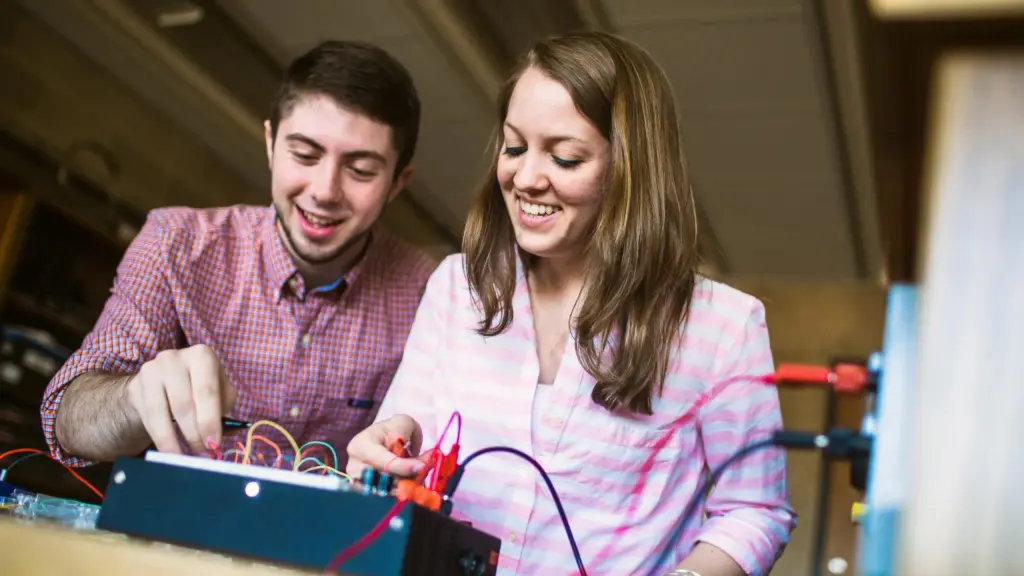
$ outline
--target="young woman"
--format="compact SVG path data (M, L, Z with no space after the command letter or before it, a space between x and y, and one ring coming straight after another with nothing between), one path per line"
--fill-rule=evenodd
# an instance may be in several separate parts
M590 32L539 42L528 52L509 80L501 98L493 162L467 221L463 254L446 258L430 279L398 371L374 424L350 443L348 473L359 474L365 466L409 476L424 468L423 458L394 459L388 448L396 438L412 439L412 454L430 451L455 410L462 414L461 455L498 444L529 453L546 469L564 505L589 574L649 574L666 545L673 547L661 572L722 576L768 573L787 541L796 519L787 502L784 455L775 448L753 454L729 467L706 502L704 521L697 514L677 543L666 540L707 470L781 426L777 392L757 379L774 370L763 306L755 298L697 275L696 220L671 88L663 71L641 47L615 36ZM545 575L574 574L578 571L553 499L531 465L511 455L496 453L471 462L455 494L453 515L503 540L498 574ZM442 450L455 438L450 432Z

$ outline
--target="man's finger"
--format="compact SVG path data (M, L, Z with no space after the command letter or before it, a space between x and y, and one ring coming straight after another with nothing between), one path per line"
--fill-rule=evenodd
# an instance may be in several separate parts
M142 402L142 423L158 451L180 454L182 452L171 417L169 405L164 388L154 383L139 382Z
M191 382L191 392L195 409L195 420L200 441L204 447L208 448L209 443L220 444L222 437L222 410L220 389L222 385L220 379L222 371L219 362L212 353L189 355L188 366L189 377Z
M206 452L206 447L199 432L197 423L195 403L193 399L191 379L188 367L181 361L163 363L160 367L160 375L163 380L171 412L185 440L188 444L193 454L202 454Z
M233 410L238 399L237 390L229 378L223 365L218 361L220 380L221 416L227 416Z

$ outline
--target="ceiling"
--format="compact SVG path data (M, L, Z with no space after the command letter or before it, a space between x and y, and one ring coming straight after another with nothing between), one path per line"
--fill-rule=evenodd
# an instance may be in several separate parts
M695 188L702 211L702 240L708 261L718 273L733 275L848 280L875 278L881 262L876 210L858 122L859 107L846 0L824 3L813 0L519 0L513 3L484 0L216 0L83 0L20 0L20 35L6 42L0 66L18 64L22 74L36 75L35 114L16 122L9 119L13 104L0 102L3 129L55 155L82 138L99 141L120 164L116 179L94 160L83 159L75 170L140 210L171 204L267 203L269 197L261 125L280 71L290 59L324 38L371 40L388 50L408 67L420 92L424 113L414 182L387 215L387 223L439 253L456 250L470 197L484 165L486 145L494 123L492 103L507 65L535 37L586 27L619 33L645 46L666 69L675 88ZM71 109L53 117L46 109L60 106ZM45 28L59 40L40 41Z

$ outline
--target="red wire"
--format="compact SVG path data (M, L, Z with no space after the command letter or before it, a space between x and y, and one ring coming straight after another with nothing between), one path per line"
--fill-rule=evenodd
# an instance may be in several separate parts
M332 573L337 571L344 563L348 561L368 546L384 532L391 520L401 511L408 501L398 501L378 523L377 525L358 540L335 556L328 565L327 570Z
M56 462L66 469L70 474L86 487L94 493L102 500L104 497L103 493L82 477L79 473L55 459L50 455L40 450L28 448L12 449L0 455L0 462L11 455L23 453L30 453L42 455Z
M461 437L462 419L461 415L458 411L454 411L450 417L446 426L439 437L432 454L434 458L432 473L429 490L436 491L445 458L441 450L442 443L453 423L456 423L456 439L452 448L456 450L460 443Z

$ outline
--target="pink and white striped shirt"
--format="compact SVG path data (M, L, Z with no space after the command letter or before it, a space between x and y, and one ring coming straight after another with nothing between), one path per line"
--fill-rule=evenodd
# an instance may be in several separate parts
M694 296L688 323L672 360L662 396L654 398L652 417L610 413L591 401L594 379L581 368L573 342L568 343L557 375L544 400L537 403L539 369L529 295L521 263L514 301L514 322L506 333L486 339L473 331L480 318L472 303L461 255L449 256L432 275L414 322L400 366L378 414L377 420L408 413L423 426L425 448L434 444L454 410L463 416L460 459L481 448L497 445L514 447L534 456L550 475L564 505L588 572L595 575L647 574L704 473L747 444L764 438L782 425L777 390L742 375L759 376L774 370L763 305L756 299L724 285L701 278ZM499 452L481 457L470 464L454 497L453 516L502 539L498 575L570 575L578 572L554 503L531 464ZM784 548L796 519L787 499L784 453L772 448L737 462L723 477L706 503L707 521L689 526L669 559L674 567L700 540L724 550L752 575L766 574ZM672 424L707 393L714 396L686 426ZM442 447L446 452L454 437L449 435Z

